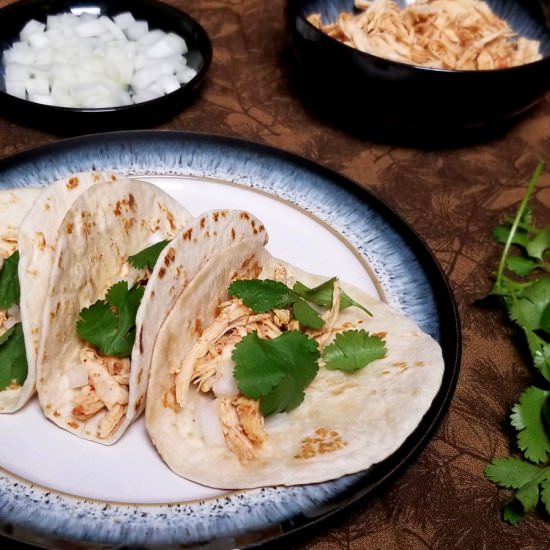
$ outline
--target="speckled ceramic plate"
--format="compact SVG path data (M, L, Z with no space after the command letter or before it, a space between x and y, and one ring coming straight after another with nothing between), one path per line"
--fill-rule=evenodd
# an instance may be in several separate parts
M385 299L411 317L442 344L445 361L444 383L421 424L393 455L366 471L323 484L229 492L207 489L177 477L163 464L146 435L142 419L134 424L122 440L110 448L77 438L43 418L36 400L14 415L0 415L0 532L16 540L52 548L106 548L116 546L148 548L181 547L241 548L267 542L312 525L371 492L413 458L426 442L449 404L459 368L460 338L456 309L445 279L434 257L413 230L376 198L342 176L293 155L256 144L218 136L170 132L140 131L97 135L66 140L0 161L0 188L43 185L74 172L86 170L110 170L150 180L180 199L193 214L216 207L246 208L263 220L271 239L267 248L275 255L312 272L337 276Z

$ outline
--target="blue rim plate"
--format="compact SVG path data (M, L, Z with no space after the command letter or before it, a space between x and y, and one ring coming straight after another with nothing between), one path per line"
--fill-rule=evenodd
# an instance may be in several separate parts
M349 261L365 268L382 297L416 321L422 329L441 342L445 363L443 384L419 426L390 457L363 472L324 483L303 486L266 488L196 497L143 497L143 493L121 499L96 494L35 481L48 478L49 472L40 472L40 476L11 471L6 465L14 462L9 449L0 450L0 533L17 540L46 547L106 548L120 545L159 548L172 545L199 546L211 543L217 548L241 548L269 542L311 526L367 496L409 463L426 444L449 406L459 372L461 352L460 326L455 304L446 277L428 247L409 225L374 195L343 176L293 154L244 140L207 134L164 131L135 131L106 133L68 139L0 160L0 188L44 185L72 173L90 170L112 170L126 175L147 178L187 196L196 207L216 205L212 186L220 191L223 200L234 199L256 214L255 208L289 212L303 228L314 227L316 232L300 236L315 247L315 239L324 239L322 245L332 246L331 237ZM273 247L294 237L295 224L275 236ZM31 418L33 403L21 413ZM11 419L3 416L0 421L7 426ZM47 424L46 430L59 430Z

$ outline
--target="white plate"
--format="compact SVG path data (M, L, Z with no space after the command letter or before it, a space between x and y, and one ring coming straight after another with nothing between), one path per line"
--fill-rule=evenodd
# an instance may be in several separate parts
M215 542L217 548L243 546L248 541L266 541L325 516L369 492L408 460L425 441L446 407L458 372L459 346L458 324L450 292L435 260L415 234L400 219L376 199L339 176L289 154L236 140L205 135L159 132L131 132L67 140L0 162L0 180L3 187L45 184L73 172L91 169L112 170L152 181L180 200L193 215L214 208L248 209L262 220L270 237L269 252L306 270L328 276L336 276L388 301L405 312L442 343L446 360L445 385L419 428L395 455L365 472L327 483L287 488L268 488L228 493L203 487L176 476L163 464L146 435L143 419L138 420L118 443L109 447L80 439L44 419L36 400L14 415L0 415L1 446L0 451L0 515L3 532L19 540L55 548L60 541L73 540L88 546L138 545L144 547Z

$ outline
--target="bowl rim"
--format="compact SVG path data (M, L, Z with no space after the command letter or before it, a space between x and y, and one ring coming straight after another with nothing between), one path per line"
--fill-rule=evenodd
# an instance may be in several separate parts
M519 65L509 67L492 69L452 69L437 67L432 67L399 61L394 60L373 54L348 45L330 36L311 23L307 18L302 10L297 8L300 0L287 0L286 4L287 18L290 23L292 28L299 32L297 25L293 23L293 18L298 18L310 28L318 36L318 40L328 45L328 47L337 47L342 52L346 51L361 58L370 59L377 62L383 62L393 64L404 69L413 69L425 73L441 73L447 75L472 75L476 74L483 75L510 74L509 72L525 70L535 66L547 64L550 60L550 54L543 55L540 59Z
M189 91L195 89L202 82L212 63L213 49L211 39L202 25L193 17L183 10L159 0L140 0L142 4L146 4L152 8L171 13L175 17L186 20L197 36L197 43L201 46L197 49L203 60L201 68L193 78L172 92L144 101L127 105L91 108L59 106L30 101L7 93L4 89L0 88L0 102L8 102L19 108L33 108L52 114L67 115L71 114L86 115L117 113L125 113L130 111L150 108L154 109L156 105L162 105L169 101L175 100L180 96L186 96ZM18 0L0 9L0 19L6 14L23 10L30 5L38 5L40 0ZM65 0L66 4L82 4L89 7L97 0L86 2L81 0ZM2 63L2 76L4 76L4 67ZM2 55L5 50L1 50L0 55ZM127 11L131 11L130 7Z

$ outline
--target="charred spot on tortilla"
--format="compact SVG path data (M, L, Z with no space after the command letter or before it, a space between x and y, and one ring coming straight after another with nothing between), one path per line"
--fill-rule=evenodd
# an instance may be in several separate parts
M182 235L182 239L185 241L190 241L192 236L192 228L187 229Z
M143 325L140 329L139 334L139 350L142 355L144 353L143 338Z
M135 197L133 193L129 193L127 198L119 200L115 204L114 212L115 216L120 217L125 212L136 211L136 202Z
M199 337L202 335L203 331L202 321L200 318L196 318L194 324L194 334L196 334L198 338Z
M74 223L70 222L68 222L66 226L66 231L68 234L72 234L73 232L74 227Z
M78 177L74 176L73 175L67 182L67 188L70 189L74 189L79 186L79 181Z
M36 235L36 241L38 249L42 251L46 248L46 242L45 237L43 232L37 232Z
M180 408L178 404L177 405L175 385L172 383L168 389L163 392L162 397L162 404L165 409L170 409L175 412L178 412Z
M203 216L200 220L199 225L201 229L205 229L204 228L206 224L206 218L204 217Z
M175 249L172 247L168 248L168 249L164 258L164 262L167 267L175 260Z
M136 413L141 410L144 398L144 396L142 393L136 401L134 407L134 409Z
M250 219L250 215L246 212L241 212L240 217L242 219L248 220Z
M163 265L159 270L158 275L161 280L165 275L167 270L166 269Z
M131 229L132 229L136 222L135 218L125 218L123 222L123 226L126 233L129 233Z
M317 456L337 451L344 448L348 444L340 435L336 430L320 427L315 430L315 436L302 438L300 452L293 457L297 459L310 459Z

